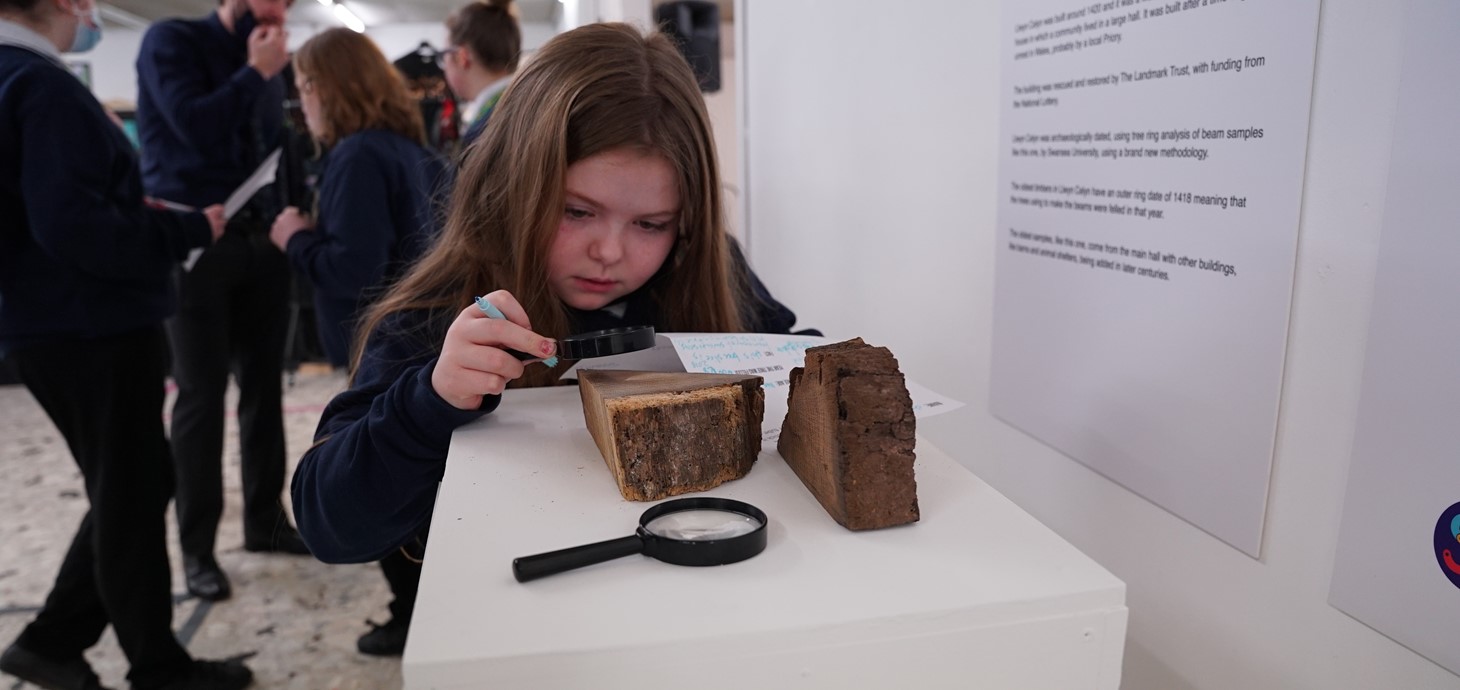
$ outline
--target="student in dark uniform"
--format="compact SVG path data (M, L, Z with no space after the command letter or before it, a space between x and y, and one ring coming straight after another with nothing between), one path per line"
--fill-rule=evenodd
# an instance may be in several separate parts
M335 28L314 36L296 51L294 73L308 130L327 150L320 173L318 210L313 220L294 207L287 208L273 223L270 239L313 284L319 335L331 363L341 368L347 367L356 315L427 248L438 222L432 203L450 186L445 163L425 148L422 117L398 73L369 38L345 28Z
M449 46L437 56L448 85L457 99L460 111L463 151L481 135L493 110L517 69L521 50L521 32L513 0L488 0L471 3L454 12L446 21Z
M368 334L354 363L351 388L331 401L293 479L293 501L301 529L315 556L329 562L364 562L403 551L421 557L438 484L443 474L452 431L494 409L505 386L551 386L562 371L516 360L506 348L548 358L557 338L588 330L647 324L666 331L787 333L795 315L771 298L728 237L709 120L693 73L667 36L644 36L627 25L599 24L573 30L551 40L513 83L496 108L495 123L469 152L455 186L443 235L398 283L363 316L360 333ZM472 297L494 290L485 297L508 318L487 319Z
M223 506L222 456L227 384L231 372L239 387L238 415L242 464L244 549L256 552L308 553L285 518L280 501L285 475L285 443L282 408L282 371L287 327L290 274L286 259L267 239L269 224L281 208L271 187L263 189L230 222L223 238L180 275L180 308L167 325L178 392L172 415L171 435L178 479L176 508L188 592L206 600L230 597L231 585L215 559L215 543ZM280 74L289 61L283 22L291 0L222 0L215 14L196 20L173 19L155 23L144 35L137 62L139 84L137 114L145 189L154 197L196 206L224 201L281 142L285 85Z
M64 437L82 475L89 506L43 607L0 657L0 671L44 688L95 690L102 686L83 656L110 624L130 665L131 688L243 688L251 682L251 672L239 662L194 661L171 630L172 603L164 517L173 486L170 452L161 422L165 351L161 323L177 306L170 282L172 268L194 248L210 246L224 231L221 205L186 214L146 207L137 159L129 141L83 84L61 62L60 52L88 51L100 37L101 27L94 0L0 0L0 219L0 354L13 359L20 377Z
M358 315L427 248L439 223L436 200L450 185L445 163L425 148L422 117L398 73L369 38L344 28L327 30L306 42L296 53L294 73L309 131L329 150L321 173L319 209L313 221L291 206L273 224L271 239L314 284L318 332L332 365L347 367ZM356 645L363 654L397 655L403 652L404 624L410 620L419 583L420 565L394 551L380 562L394 598L390 605L393 624L376 627L361 637Z

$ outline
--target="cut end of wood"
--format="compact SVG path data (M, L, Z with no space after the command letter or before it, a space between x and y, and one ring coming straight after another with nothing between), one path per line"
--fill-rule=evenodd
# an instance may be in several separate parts
M578 372L586 424L625 500L651 501L681 494L706 490L748 474L760 451L764 398L760 376L603 370L586 370Z

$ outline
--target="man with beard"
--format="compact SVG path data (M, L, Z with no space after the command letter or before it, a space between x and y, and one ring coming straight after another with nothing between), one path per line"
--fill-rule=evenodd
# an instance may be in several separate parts
M281 391L290 274L286 258L268 239L269 225L282 206L272 186L261 190L228 224L224 236L179 274L180 309L166 324L178 393L172 416L171 439L177 478L176 505L187 590L199 598L214 601L229 598L232 588L214 557L217 528L223 509L222 452L228 376L233 373L240 391L238 406L242 468L244 549L255 552L309 553L280 506L286 466ZM137 63L139 81L137 114L145 189L151 197L199 208L224 201L282 141L285 84L281 74L289 61L283 24L292 0L222 0L216 12L202 19L172 19L153 24L143 39Z

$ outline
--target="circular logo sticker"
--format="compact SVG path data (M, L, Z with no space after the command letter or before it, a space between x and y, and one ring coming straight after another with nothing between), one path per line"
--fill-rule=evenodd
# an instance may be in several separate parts
M1460 589L1460 503L1455 503L1444 511L1437 522L1434 535L1434 548L1438 564L1451 583Z

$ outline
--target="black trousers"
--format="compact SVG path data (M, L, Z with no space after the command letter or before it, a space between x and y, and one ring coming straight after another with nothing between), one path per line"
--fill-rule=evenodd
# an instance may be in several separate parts
M394 599L389 605L392 619L408 624L412 618L414 606L417 598L429 532L429 521L412 540L398 548L379 562Z
M410 558L399 548L380 561L380 566L394 598L388 606L393 619L407 624L412 618L414 606L417 598L422 570L422 551L407 547L406 551L410 551Z
M12 353L22 380L60 431L82 473L89 504L43 608L16 642L36 654L62 661L76 657L95 644L109 622L131 666L129 677L134 687L162 683L191 661L172 633L172 597L164 518L173 487L173 470L162 421L166 353L160 327L153 327L136 332L94 340L49 344Z
M281 502L285 471L285 443L282 408L283 355L287 331L290 274L286 257L269 242L262 221L231 223L222 239L205 251L190 271L180 272L180 310L167 324L178 394L172 413L171 436L177 476L177 513L183 554L195 558L214 554L217 528L223 509L222 453L225 418L225 396L230 371L236 379L240 393L237 409L241 440L245 538L267 541L284 519Z

